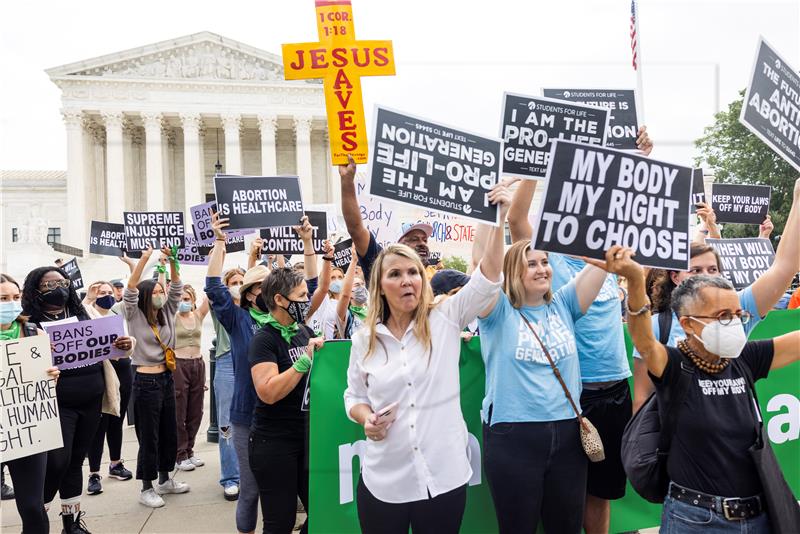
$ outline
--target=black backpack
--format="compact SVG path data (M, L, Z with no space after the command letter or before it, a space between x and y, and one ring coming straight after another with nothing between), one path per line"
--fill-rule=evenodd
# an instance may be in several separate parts
M671 440L675 429L680 410L694 374L694 366L689 360L682 358L680 363L682 372L676 388L664 392L662 396L666 403L666 409L661 409L655 392L653 392L645 403L627 424L622 437L621 456L624 470L634 489L640 496L652 503L663 503L670 482L666 467ZM668 399L665 394L673 397Z

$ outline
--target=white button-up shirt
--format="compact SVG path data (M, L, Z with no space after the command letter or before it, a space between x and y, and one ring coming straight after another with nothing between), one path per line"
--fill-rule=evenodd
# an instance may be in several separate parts
M352 419L349 409L358 404L368 404L375 411L398 401L397 416L383 441L368 440L362 465L362 475L365 485L376 498L387 503L401 503L427 499L450 491L467 483L472 474L468 456L468 436L460 405L459 361L461 345L460 333L487 305L500 289L501 282L494 283L487 280L478 268L461 291L439 304L430 313L431 351L414 336L414 321L398 341L384 324L376 325L376 344L373 353L365 360L369 339L369 326L364 324L353 336L348 373L348 386L344 394L346 414Z

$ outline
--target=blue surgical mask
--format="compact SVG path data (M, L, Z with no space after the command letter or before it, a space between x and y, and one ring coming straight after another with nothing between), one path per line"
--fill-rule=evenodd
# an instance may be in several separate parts
M179 304L179 312L184 313L193 311L192 310L193 306L191 302L187 302L183 301Z
M22 306L19 300L7 302L0 302L0 324L11 324L22 312Z
M329 291L335 294L340 294L342 290L343 282L340 280L336 280L332 282L331 283L329 287Z

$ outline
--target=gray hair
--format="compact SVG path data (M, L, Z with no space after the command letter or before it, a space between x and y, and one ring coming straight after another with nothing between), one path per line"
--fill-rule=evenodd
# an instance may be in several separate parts
M687 278L674 289L671 296L671 308L679 317L685 315L686 309L692 305L700 296L701 290L708 287L722 289L735 290L731 282L723 276L695 275Z
M288 299L289 293L297 286L304 281L304 274L291 268L278 268L272 270L268 276L262 281L262 296L271 312L278 306L274 301L274 297L279 294Z

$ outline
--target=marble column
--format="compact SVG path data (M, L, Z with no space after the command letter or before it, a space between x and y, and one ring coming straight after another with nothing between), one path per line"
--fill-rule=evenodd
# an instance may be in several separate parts
M201 119L200 114L180 114L184 140L184 188L185 210L189 214L189 208L202 203L204 199L202 194L204 177L202 170L200 129L201 125Z
M258 121L261 138L261 171L264 176L275 176L277 172L276 137L277 125L277 117L274 115L258 115Z
M164 173L162 139L162 117L161 113L143 112L141 114L144 123L145 137L146 183L147 211L164 211Z
M83 112L78 109L64 109L61 114L65 123L67 138L67 211L69 215L64 237L64 242L82 249L88 247L88 222L85 216L86 210L85 158L84 145Z
M223 124L225 143L225 158L224 173L231 175L240 175L242 172L242 162L240 140L241 118L239 115L223 115L221 119Z
M294 125L296 144L296 169L299 177L304 203L311 205L314 201L312 175L311 142L310 136L312 124L312 118L309 116L294 117Z
M117 111L102 112L106 133L106 213L107 221L119 223L123 221L122 214L126 207L125 171L123 133L124 113Z

